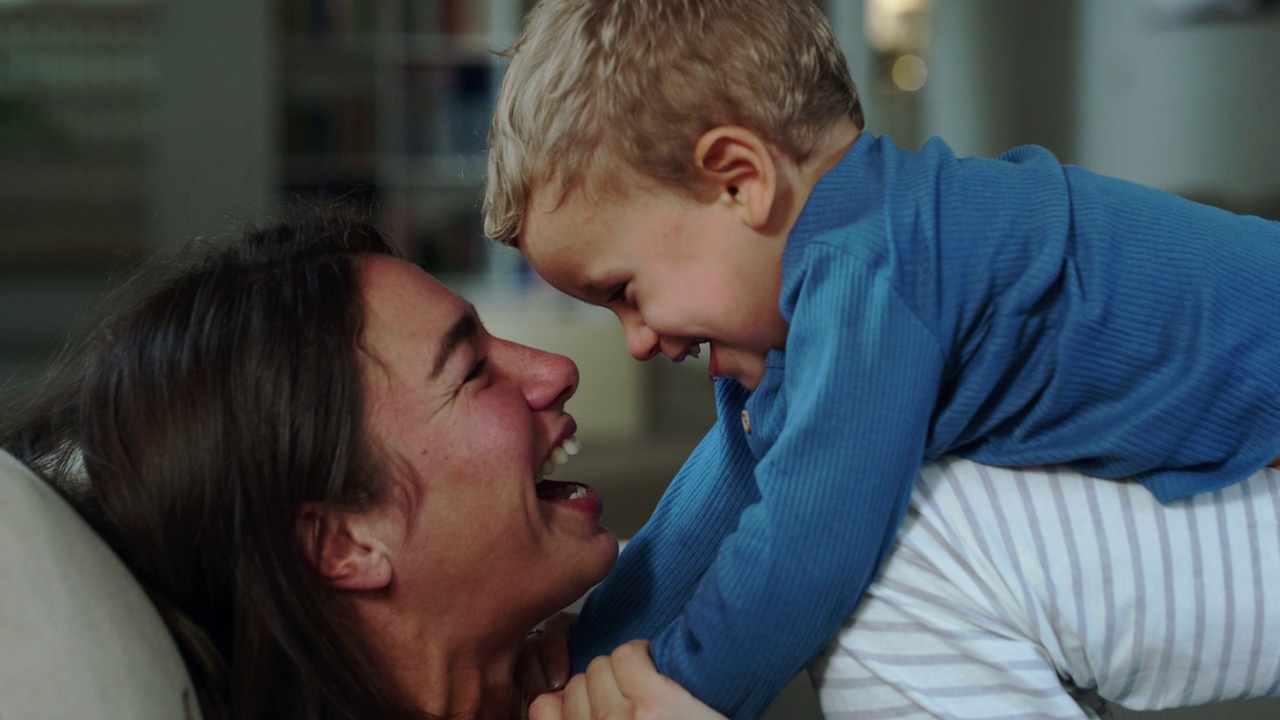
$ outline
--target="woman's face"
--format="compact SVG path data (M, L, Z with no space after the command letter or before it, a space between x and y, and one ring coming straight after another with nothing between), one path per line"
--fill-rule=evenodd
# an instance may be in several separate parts
M510 622L520 632L578 597L606 574L617 558L617 539L598 524L602 505L593 490L543 486L542 498L536 486L550 457L577 429L564 407L578 385L577 369L569 359L494 338L486 332L468 303L409 262L375 256L363 266L363 295L366 306L365 342L370 428L376 443L390 455L390 472L396 477L387 498L404 522L402 536L393 550L394 590L406 600L474 619L481 624Z

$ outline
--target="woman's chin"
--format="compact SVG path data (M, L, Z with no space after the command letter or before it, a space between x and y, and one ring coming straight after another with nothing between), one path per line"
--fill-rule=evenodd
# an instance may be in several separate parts
M616 563L620 552L620 545L618 539L614 533L602 527L602 536L608 540L606 544L609 548L609 552L606 556L607 560L599 579L602 580L612 569Z
M619 555L619 542L614 533L601 526L598 532L590 540L591 554L583 560L583 567L590 579L592 585L596 584L610 572L616 563Z
M573 604L607 576L617 562L619 551L619 542L615 534L599 523L603 505L597 492L584 483L543 480L538 486L538 499L544 518L557 537L556 562L562 582L557 583L560 589L558 600L561 608Z
M566 606L577 601L604 579L614 567L618 558L619 544L615 534L601 527L600 532L591 538L589 551L583 553L573 561L580 572L574 573L574 581L568 588Z

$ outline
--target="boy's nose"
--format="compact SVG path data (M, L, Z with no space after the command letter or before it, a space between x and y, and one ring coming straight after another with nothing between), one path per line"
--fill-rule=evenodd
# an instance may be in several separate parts
M633 358L641 361L645 361L655 356L660 351L660 339L658 335L642 323L636 322L628 323L624 322L624 330L628 349Z

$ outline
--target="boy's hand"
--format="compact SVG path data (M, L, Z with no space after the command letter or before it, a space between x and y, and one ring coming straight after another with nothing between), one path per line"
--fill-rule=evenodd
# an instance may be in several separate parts
M533 698L541 694L561 690L568 680L570 664L568 646L574 615L566 612L560 612L548 619L540 630L533 631L526 637L516 669L516 676L526 698Z
M528 720L588 720L633 718L637 720L724 720L723 716L697 700L674 681L658 673L649 653L649 641L637 640L621 646L610 655L594 659L584 674L574 676L563 691L538 697L530 708Z

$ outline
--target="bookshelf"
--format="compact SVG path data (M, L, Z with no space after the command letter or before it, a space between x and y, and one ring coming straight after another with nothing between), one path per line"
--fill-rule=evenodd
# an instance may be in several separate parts
M504 62L496 53L514 42L526 0L278 0L274 22L280 87L279 134L282 200L289 201L339 197L375 209L375 217L409 256L429 270L448 276L484 273L489 253L482 239L480 215L486 138L492 106Z
M33 378L48 358L60 335L100 296L107 275L138 260L147 250L147 219L152 207L149 177L155 80L154 48L156 15L150 0L34 0L0 5L0 400Z
M148 0L61 1L0 4L0 213L6 233L0 245L0 268L7 273L98 269L135 259L145 247L152 96L154 85L154 8Z

